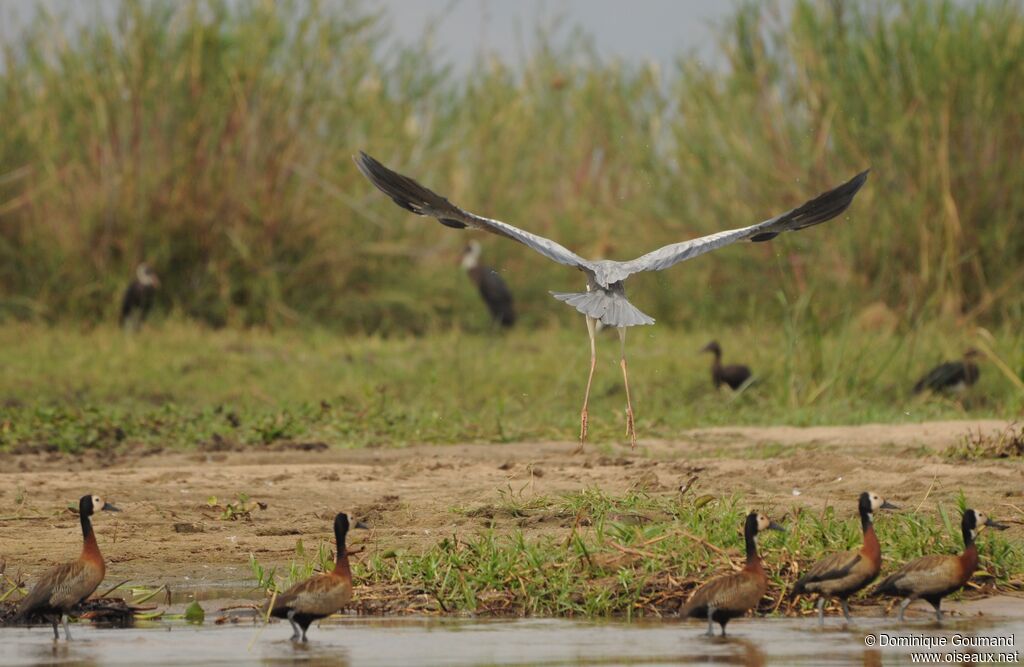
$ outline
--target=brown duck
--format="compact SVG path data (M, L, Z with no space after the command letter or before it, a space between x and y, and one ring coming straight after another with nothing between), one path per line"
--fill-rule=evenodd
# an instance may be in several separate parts
M785 530L778 524L753 511L746 517L745 526L746 564L740 571L713 579L696 590L679 614L684 618L692 617L708 619L707 636L714 636L713 623L720 623L723 637L726 632L726 624L733 618L741 616L751 609L755 608L767 590L768 580L761 560L757 552L757 535L764 530Z
M797 581L790 596L808 593L818 593L817 609L819 625L824 626L824 607L829 597L839 598L847 623L852 621L848 605L848 598L868 585L878 576L881 566L881 548L872 523L873 512L884 509L890 510L898 508L873 492L865 492L859 495L858 506L863 536L863 545L860 550L852 550L832 554L816 562L807 573Z
M925 599L934 607L937 622L942 620L941 599L964 586L978 567L978 553L975 539L985 526L1003 530L1009 526L995 522L977 510L967 509L962 516L962 534L965 547L961 555L932 555L919 558L909 562L888 577L872 591L872 595L901 596L905 598L899 606L899 621L903 622L905 609L916 599Z
M317 575L296 584L274 599L270 612L271 616L288 620L293 628L292 641L307 641L306 633L309 626L313 621L330 616L343 608L352 599L352 585L351 572L346 545L346 537L350 526L348 516L344 513L338 513L334 521L334 530L337 550L334 569L330 572ZM361 522L357 522L354 528L366 528Z
M83 537L83 548L77 560L56 566L41 576L27 596L20 602L15 618L15 622L41 616L52 622L55 639L59 639L58 624L62 622L66 639L71 640L66 616L73 608L92 594L105 577L105 564L98 546L90 518L96 511L121 511L112 505L103 501L99 496L87 495L79 500L79 515Z
M721 361L722 353L721 347L717 341L711 341L700 350L700 352L710 352L715 356L712 365L712 379L715 389L719 389L723 383L735 391L740 389L750 379L752 374L750 368L744 365L722 365Z

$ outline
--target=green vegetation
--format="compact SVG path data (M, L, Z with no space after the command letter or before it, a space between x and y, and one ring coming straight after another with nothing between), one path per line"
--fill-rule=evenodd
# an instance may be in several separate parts
M76 452L91 449L198 447L209 449L286 446L364 446L576 438L589 352L583 327L571 331L558 328L481 336L454 330L420 338L341 337L321 332L209 331L194 325L166 324L133 336L109 326L84 332L33 325L0 326L0 451L46 450ZM729 359L751 363L758 381L738 395L711 390L708 356L696 352L712 335L649 326L633 333L630 356L631 386L641 437L674 437L682 428L744 424L847 424L973 417L1013 418L1024 413L1024 391L1000 368L1024 366L1024 333L1018 328L978 333L974 343L990 351L994 361L982 361L981 379L962 403L940 396L913 397L908 389L922 371L961 348L928 328L906 336L861 333L853 323L838 334L819 334L814 327L795 322L783 329L715 331ZM622 441L624 401L616 335L612 332L599 340L599 360L591 406L591 430L594 443Z
M1021 265L1024 210L1024 10L1018 1L793 2L784 20L770 3L747 3L720 30L720 63L705 64L683 54L669 70L604 60L578 32L566 39L541 28L540 46L515 68L485 58L464 78L449 73L427 44L398 48L386 39L386 21L357 3L199 1L171 3L124 0L113 21L84 24L43 16L20 37L3 44L0 95L0 319L109 321L136 260L148 256L163 278L160 308L215 325L316 323L355 332L411 332L479 322L474 296L452 265L466 236L400 211L358 177L349 156L363 147L472 208L559 239L584 254L627 258L660 244L762 219L870 166L874 175L844 221L767 244L727 249L664 275L638 278L636 304L665 323L787 321L777 302L802 303L823 323L840 322L869 304L886 303L907 332L923 319L995 327L1024 317ZM526 326L573 317L545 291L579 287L579 278L508 242L494 240L485 250L517 293Z
M634 493L613 497L593 489L563 496L522 499L507 494L499 510L504 517L538 517L554 520L560 531L528 539L519 531L487 530L473 535L445 538L421 554L386 552L357 559L352 570L360 587L355 605L374 609L406 609L500 615L521 614L552 616L648 615L675 612L696 585L731 569L730 563L743 562L742 522L747 510L740 498L669 497ZM807 598L794 603L780 599L809 565L829 551L856 548L861 542L859 521L831 507L818 515L798 508L764 508L771 517L784 520L787 533L766 535L759 543L771 580L769 595L780 604L764 603L761 611L808 611L811 607ZM886 513L875 521L886 561L883 573L904 561L929 553L952 553L963 550L958 519L965 503L961 497L956 508L938 504L938 518L910 511ZM1019 591L1024 585L1024 555L1005 536L987 530L980 541L981 566L974 583ZM329 546L322 544L320 549L293 563L290 571L299 578L330 565ZM410 600L425 593L430 598L425 607L413 605ZM269 582L261 576L259 585L269 589ZM253 558L254 571L263 569Z

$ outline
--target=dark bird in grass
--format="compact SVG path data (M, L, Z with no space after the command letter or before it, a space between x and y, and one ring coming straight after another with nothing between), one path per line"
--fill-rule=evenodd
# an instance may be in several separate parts
M767 590L768 580L761 560L757 552L757 540L759 533L768 530L785 530L778 524L753 511L746 518L744 530L746 550L746 563L740 571L713 579L696 590L680 612L682 618L694 617L708 619L707 636L714 636L713 624L718 622L725 637L727 623L732 619L743 615L756 607Z
M511 292L505 282L493 268L481 263L481 244L475 240L470 240L464 250L461 264L471 280L476 286L494 321L504 327L512 327L516 320L516 313Z
M976 383L980 375L980 369L974 361L981 355L975 348L965 350L962 360L946 362L939 365L932 369L914 385L913 392L917 394L927 390L935 392L951 391L957 393L961 393Z
M274 598L269 613L276 618L287 619L293 627L292 641L307 641L306 633L309 626L313 621L327 617L341 610L352 598L352 585L351 572L346 545L346 536L350 527L348 515L339 512L334 519L334 530L336 545L335 567L332 571L316 575L294 585ZM356 522L354 528L367 528L360 522Z
M620 367L623 373L626 398L626 434L635 448L636 442L634 415L630 397L625 351L625 334L628 327L653 324L654 319L640 311L627 299L624 284L631 275L642 272L664 270L678 263L739 241L761 242L771 240L781 233L801 230L833 219L845 211L868 178L866 170L847 182L790 211L751 226L721 232L665 246L629 261L597 260L585 259L556 242L500 221L483 217L466 211L410 178L392 171L362 151L355 159L356 165L366 178L400 207L415 214L433 217L445 226L457 229L473 228L517 241L553 261L580 270L586 276L586 291L575 293L552 292L553 297L566 303L585 316L590 340L591 362L581 415L580 444L585 443L588 427L588 403L596 361L595 327L597 322L618 328L620 340Z
M160 281L154 270L145 263L141 263L137 268L136 275L134 279L126 289L123 296L119 322L121 327L130 326L135 329L139 328L151 309L155 298L155 294L160 285Z
M898 508L873 492L863 492L857 499L863 537L862 549L834 553L816 562L805 575L798 580L790 594L792 596L808 593L818 593L817 607L819 626L824 626L824 607L829 597L839 598L847 622L852 622L847 599L864 588L878 576L881 566L881 549L872 521L874 512L881 510L893 510Z
M97 511L121 511L94 494L81 497L79 504L79 515L83 537L83 548L77 560L56 566L40 577L27 596L20 603L13 621L28 620L32 617L43 617L52 622L55 640L59 638L58 625L62 621L66 639L70 641L70 636L66 616L70 611L94 592L105 576L105 564L98 546L90 518Z
M961 525L965 550L959 555L932 555L919 558L907 563L880 583L871 593L876 596L883 595L904 598L899 607L899 621L903 622L905 609L916 599L923 599L929 602L935 611L937 621L942 621L941 602L942 598L958 590L968 582L978 565L978 551L975 541L980 532L986 527L1004 530L1009 526L995 522L977 510L967 509L963 515Z
M742 387L751 377L751 371L748 366L739 364L723 366L721 362L722 352L721 348L717 341L711 341L701 349L702 353L709 352L714 355L711 369L712 379L715 388L719 389L721 385L725 384L735 391Z

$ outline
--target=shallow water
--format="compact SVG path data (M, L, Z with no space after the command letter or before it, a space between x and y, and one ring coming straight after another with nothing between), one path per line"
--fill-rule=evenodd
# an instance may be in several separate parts
M86 624L72 624L72 642L54 642L50 628L0 628L0 665L168 665L172 664L257 665L617 665L910 665L911 651L934 650L966 654L973 650L955 647L944 649L877 647L878 634L951 638L955 635L1011 638L1012 647L972 651L1015 652L1020 662L1024 621L988 617L946 621L941 627L920 620L898 627L888 618L859 619L856 629L844 630L839 620L830 618L825 630L819 630L812 619L741 619L730 624L730 638L705 638L703 623L670 621L613 622L552 619L480 620L420 618L382 618L339 617L310 627L308 645L294 645L289 641L290 627L285 623L194 626L178 622L153 623L145 628L105 629ZM876 639L876 647L865 647L867 634Z

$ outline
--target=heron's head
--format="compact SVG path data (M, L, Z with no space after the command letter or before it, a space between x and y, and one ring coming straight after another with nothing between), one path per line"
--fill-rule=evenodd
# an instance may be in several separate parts
M721 355L721 349L717 341L711 341L703 347L700 351L702 353L711 353L717 356Z
M481 244L474 239L467 242L462 255L461 265L463 269L468 270L475 268L479 263L482 250Z
M139 264L137 268L136 277L139 283L145 286L160 287L160 281L155 271L146 263L144 262Z

